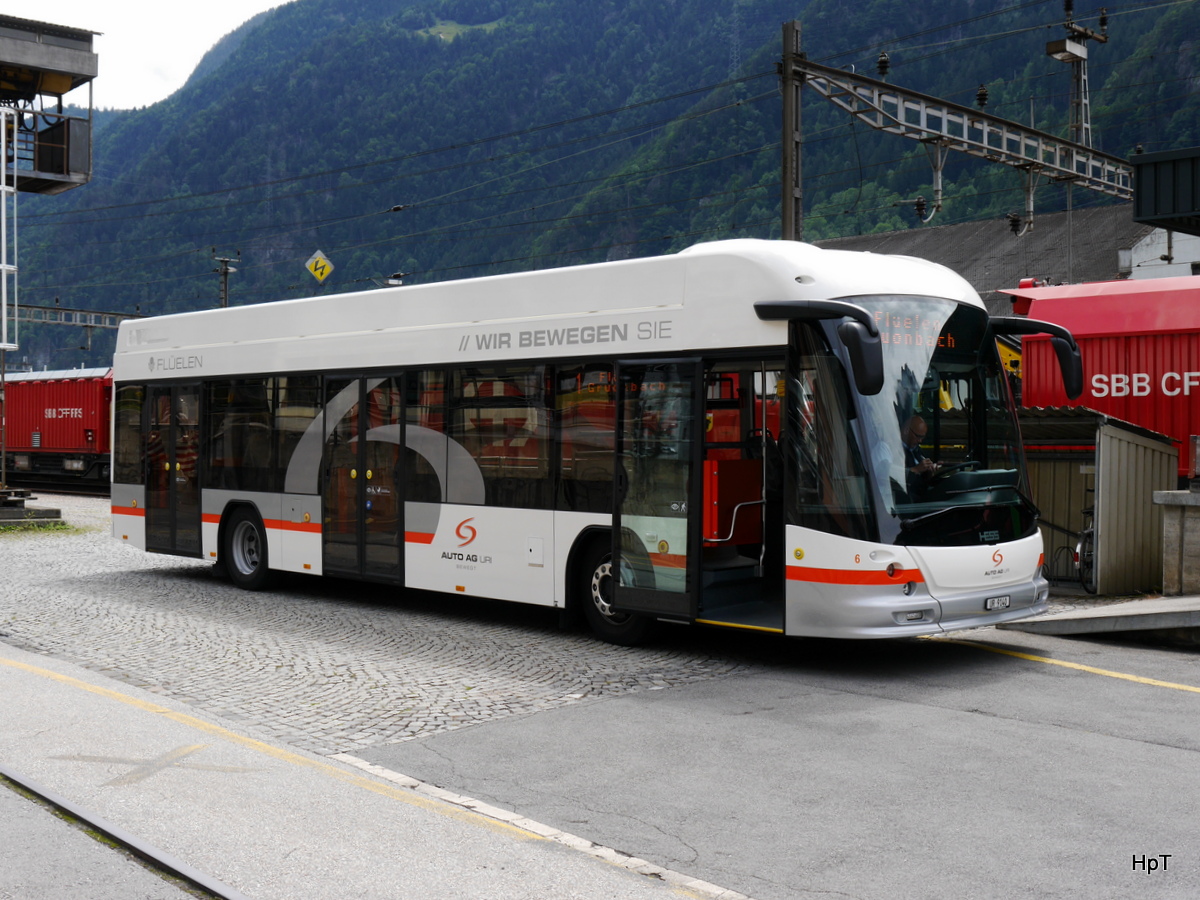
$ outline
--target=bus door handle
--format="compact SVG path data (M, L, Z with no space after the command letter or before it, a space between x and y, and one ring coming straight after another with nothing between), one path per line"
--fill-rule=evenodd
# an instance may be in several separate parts
M629 477L623 462L618 459L614 474L614 485L617 504L623 503L628 492L629 484Z

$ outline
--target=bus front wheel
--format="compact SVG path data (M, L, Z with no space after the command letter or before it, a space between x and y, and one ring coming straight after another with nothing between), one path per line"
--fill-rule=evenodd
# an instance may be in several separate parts
M586 549L577 586L577 597L583 608L586 620L593 634L605 642L623 646L635 646L645 641L651 632L652 620L645 615L616 611L612 606L614 582L613 559L610 546L602 542L594 542Z
M268 563L268 554L265 530L260 517L251 509L239 508L233 512L225 528L222 552L222 563L232 582L241 589L255 591L267 587L272 579Z

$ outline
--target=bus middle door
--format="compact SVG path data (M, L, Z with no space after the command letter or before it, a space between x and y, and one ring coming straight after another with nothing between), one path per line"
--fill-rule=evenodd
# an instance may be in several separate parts
M326 426L323 533L325 573L399 583L402 577L401 506L397 478L401 447L401 394L397 378L327 378L325 415L337 418Z
M697 417L704 408L701 360L617 362L617 486L614 514L614 607L624 611L691 619L697 614L701 528L699 523L702 434L697 432Z

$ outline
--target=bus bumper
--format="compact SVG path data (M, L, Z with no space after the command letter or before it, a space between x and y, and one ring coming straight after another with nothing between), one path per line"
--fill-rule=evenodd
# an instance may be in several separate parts
M934 597L925 584L916 584L910 594L905 594L901 585L860 585L789 582L786 591L785 634L797 636L858 639L938 635L967 628L983 627L1042 614L1048 609L1049 583L1040 573L1025 582Z

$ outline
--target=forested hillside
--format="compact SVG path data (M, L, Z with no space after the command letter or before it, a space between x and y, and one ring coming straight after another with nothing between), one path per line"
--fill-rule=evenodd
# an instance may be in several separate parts
M416 282L670 252L704 239L779 235L781 22L798 18L809 58L872 75L881 49L889 53L891 82L970 106L981 83L989 87L989 111L1066 135L1070 67L1045 57L1045 42L1062 35L1062 0L978 0L917 4L890 0L387 0L297 0L257 17L215 46L183 89L147 109L106 113L98 122L93 183L57 197L21 199L21 302L155 313L215 306L219 298L213 256L240 257L229 283L234 305L365 288L397 271ZM1097 147L1119 155L1200 144L1200 8L1196 0L1108 4L1108 43L1091 47L1092 118ZM920 145L866 128L808 91L803 112L806 239L919 226L908 199L931 193L929 164ZM946 205L935 224L995 217L1002 235L1004 214L1023 205L1017 173L964 157L947 166ZM104 363L113 335L84 337L60 328L22 329L21 354L35 367ZM334 263L333 275L319 285L303 265L318 248ZM1047 186L1037 192L1040 211L1062 208L1062 190ZM1096 29L1099 4L1074 3L1075 20ZM1075 206L1103 201L1076 190Z

